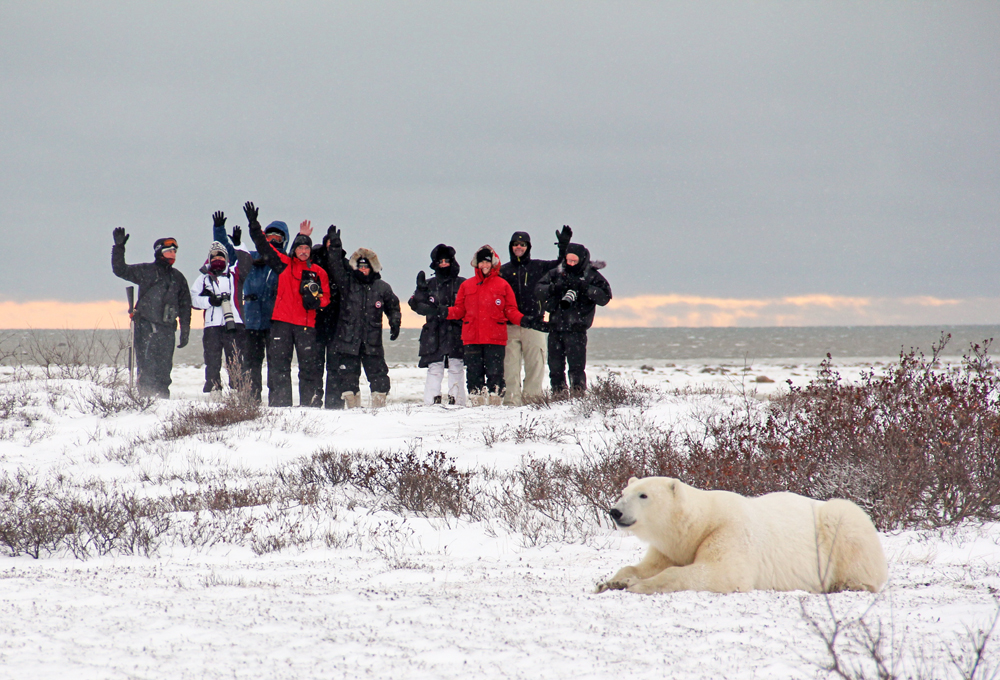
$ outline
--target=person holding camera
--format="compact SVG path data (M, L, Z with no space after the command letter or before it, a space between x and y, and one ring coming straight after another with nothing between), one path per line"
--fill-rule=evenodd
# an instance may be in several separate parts
M580 244L569 243L562 262L543 277L536 288L536 295L549 313L548 358L550 385L553 393L562 393L567 391L566 368L568 364L570 387L576 394L586 391L585 365L586 361L587 331L593 324L596 305L604 306L612 299L612 293L609 283L598 270L606 265L602 262L591 262L589 250Z
M124 228L113 229L112 270L116 276L139 285L138 298L133 312L134 332L134 347L137 370L137 387L140 393L168 399L176 328L180 321L180 337L177 348L184 348L189 341L191 314L191 298L186 278L174 266L178 244L175 238L161 238L154 241L154 262L131 265L125 263L125 245L129 237Z
M316 355L317 387L315 398L317 403L323 403L326 392L332 396L324 402L327 409L341 409L345 406L341 395L343 390L339 388L339 379L338 364L330 364L330 359L336 352L329 347L336 336L336 329L339 317L340 298L339 290L331 273L327 271L330 286L331 302L317 311L315 323L318 348ZM312 261L319 266L326 268L328 264L327 250L330 236L324 235L321 245L313 246ZM325 386L324 391L324 372L326 373Z
M361 407L360 377L362 366L371 389L371 404L373 408L384 407L391 384L384 355L382 332L383 314L389 320L390 340L395 341L399 336L401 321L399 300L388 283L381 279L381 266L375 252L366 248L358 248L349 259L345 257L340 230L332 224L327 232L327 269L340 294L340 310L333 341L328 346L328 384L326 392L326 408L335 408L330 400L338 398L332 391L338 389L347 409ZM333 365L337 367L336 383L330 382Z
M237 262L237 290L236 303L244 322L242 367L247 374L250 390L255 400L259 402L262 396L262 368L266 355L266 347L270 333L271 319L276 298L279 274L269 267L257 251L249 251L241 245L242 229L235 225L231 236L225 232L225 215L221 211L214 214L213 239L226 245L230 263ZM286 223L282 221L273 221L263 230L266 240L281 252L285 252L289 239L289 231ZM268 385L270 391L270 378Z
M259 210L251 201L244 205L252 241L267 265L278 273L278 286L267 349L269 394L268 401L270 406L292 406L291 365L293 350L298 360L299 402L301 406L320 406L315 399L318 377L315 362L318 346L316 339L315 320L317 310L329 303L330 289L326 270L311 262L312 244L310 236L312 228L308 220L301 222L300 232L292 242L289 256L279 250L268 241L258 220Z
M214 240L209 249L208 260L191 288L192 307L204 310L203 352L205 367L205 381L203 393L222 390L221 369L223 352L225 356L230 389L239 387L237 376L242 376L242 361L245 353L244 340L245 327L239 310L237 266L230 265L226 244Z
M462 337L462 322L441 319L437 310L454 304L459 287L467 279L458 276L460 268L455 258L455 248L440 243L432 250L430 267L436 274L428 280L422 270L417 274L416 289L408 302L410 309L427 318L420 333L419 356L419 367L428 369L425 385L424 398L425 405L442 404L441 386L446 369L448 373L448 403L466 406L466 392L463 384L464 360Z
M524 397L531 398L541 396L546 363L547 337L544 331L509 324L504 362L505 404L518 406L522 405ZM531 239L527 232L517 231L511 236L509 247L510 261L500 267L499 275L510 284L516 298L519 311L532 317L542 317L543 310L535 294L535 288L543 276L559 264L572 237L572 228L564 225L561 230L556 232L558 255L556 260L540 260L531 258ZM521 376L523 366L524 371L523 390Z
M476 251L472 264L475 269L475 276L463 282L459 288L454 305L450 307L440 306L438 317L453 320L463 320L462 337L468 389L472 405L500 405L504 392L504 357L508 323L525 328L539 328L540 318L522 314L518 309L514 293L510 285L499 276L500 258L490 245L484 245Z

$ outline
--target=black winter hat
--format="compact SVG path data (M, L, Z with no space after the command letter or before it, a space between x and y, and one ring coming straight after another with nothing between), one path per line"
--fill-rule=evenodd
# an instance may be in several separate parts
M573 266L566 263L566 269L573 274L581 274L590 261L590 254L588 249L582 245L574 243L570 243L567 247L566 254L575 254L579 259L578 264Z
M294 254L296 247L303 245L307 245L312 249L312 242L310 237L304 234L300 233L295 236L293 240L291 245L290 254Z
M476 252L476 261L477 265L482 262L487 261L492 263L493 259L493 252L488 248L483 248Z
M163 250L169 248L178 249L178 244L176 239L172 237L164 237L156 240L153 245L154 255L155 259L160 259Z

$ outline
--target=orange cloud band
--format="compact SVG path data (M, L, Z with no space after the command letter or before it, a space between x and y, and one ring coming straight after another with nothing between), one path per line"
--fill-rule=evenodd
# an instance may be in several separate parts
M924 296L897 298L858 297L817 294L758 299L720 298L670 294L666 295L645 295L613 299L605 308L598 308L595 327L642 327L777 326L987 324L1000 323L1000 298L947 299ZM0 301L0 329L61 329L128 328L127 303L116 300L77 303L44 300L22 302ZM419 328L425 319L411 311L403 300L402 306L403 328ZM202 327L202 315L196 309L192 316L192 326Z

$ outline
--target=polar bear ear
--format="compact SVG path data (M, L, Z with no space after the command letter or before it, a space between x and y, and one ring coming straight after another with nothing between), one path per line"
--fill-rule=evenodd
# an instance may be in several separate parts
M639 481L639 479L638 478L633 476L633 477L630 478L628 482L628 485L631 485Z

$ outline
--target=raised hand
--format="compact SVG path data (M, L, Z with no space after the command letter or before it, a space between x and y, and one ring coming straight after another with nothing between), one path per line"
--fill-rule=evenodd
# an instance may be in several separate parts
M327 232L327 236L329 240L328 248L342 249L341 231L334 225L330 225Z
M221 211L216 211L213 215L213 227L224 227L226 219L225 214Z
M569 244L572 238L573 232L570 226L564 225L561 230L556 230L556 237L557 239L556 246L564 246Z
M114 244L117 246L124 246L129 238L129 235L126 233L124 228L118 227L113 230L113 234Z
M246 216L248 220L248 224L252 225L258 221L259 210L252 202L248 201L244 206L244 211Z
M237 225L233 227L231 239L234 246L239 246L241 243L242 231L240 226Z
M427 283L425 274L423 270L418 272L416 279L416 285L418 289L423 290L427 290L429 287L428 283Z
M303 220L300 224L300 231L299 233L310 237L313 231L310 220Z

